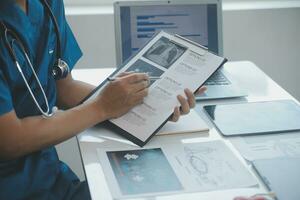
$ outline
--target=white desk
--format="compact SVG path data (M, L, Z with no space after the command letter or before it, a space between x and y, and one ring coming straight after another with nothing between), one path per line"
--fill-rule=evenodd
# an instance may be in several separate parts
M227 139L222 137L205 115L202 109L202 106L208 104L217 104L244 101L259 101L285 99L291 99L296 100L292 96L272 80L254 64L247 61L242 62L231 62L226 64L225 67L226 72L235 77L235 80L239 86L248 90L249 94L247 98L207 101L198 103L196 110L201 117L206 120L211 129L210 130L209 136L200 136L196 134L182 135L183 138L190 138L194 140L205 141L217 139L223 139L243 163L246 164L244 160ZM112 197L103 172L98 158L96 149L100 147L108 147L113 142L117 142L115 140L124 141L124 139L106 130L95 127L90 129L89 129L79 135L78 139L87 180L90 188L91 195L94 200L103 200L112 199ZM191 193L179 195L165 196L150 198L142 198L145 199L152 199L175 200L179 199L186 200L194 200L198 199L205 200L231 200L238 195L252 195L258 193L264 192L266 191L259 179L260 186L257 188L248 188L229 190L217 191L201 193ZM74 78L80 80L96 85L106 78L113 70L113 68L106 68L102 69L84 69L74 70L73 73ZM99 143L82 141L81 137L84 134L88 134L95 132L99 133ZM150 143L154 144L164 139L165 136L159 136L152 139Z

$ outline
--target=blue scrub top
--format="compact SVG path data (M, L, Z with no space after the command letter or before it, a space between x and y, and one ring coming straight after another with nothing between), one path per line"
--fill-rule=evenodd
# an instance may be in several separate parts
M63 163L59 161L56 151L54 147L50 147L30 154L14 160L6 161L0 161L0 199L66 199L72 196L72 183L79 181L72 171ZM36 72L45 91L51 108L56 104L56 86L55 81L51 74L52 67L56 59L56 37L54 27L50 18L40 1L36 0L28 0L28 14L24 13L13 1L1 0L0 7L0 20L4 21L6 25L15 31L20 37L32 62ZM8 53L4 43L3 30L1 30L0 47L0 116L14 110L19 118L41 114L34 103L31 96L28 91L20 74ZM71 69L82 55L82 53L66 20L62 0L50 0L49 3L58 22L60 30L62 50L62 59L68 63ZM42 94L33 76L31 69L25 61L24 56L17 47L15 49L19 62L28 81L38 100L45 110L45 104Z

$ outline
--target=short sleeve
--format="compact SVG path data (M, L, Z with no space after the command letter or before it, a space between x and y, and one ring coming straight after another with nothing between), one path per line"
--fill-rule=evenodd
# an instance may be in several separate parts
M64 31L64 35L62 39L62 59L67 62L71 70L73 69L75 65L81 57L82 56L82 52L75 38L73 33L72 33L71 29L66 21L65 20Z
M62 35L62 59L67 62L71 70L73 69L75 65L82 56L82 52L71 29L66 19L65 14L64 8L63 1L60 1L61 5L62 16L61 17L62 22L60 24L60 28L63 30L60 30Z
M9 112L13 110L12 98L9 89L7 82L1 70L0 71L0 115L2 115Z

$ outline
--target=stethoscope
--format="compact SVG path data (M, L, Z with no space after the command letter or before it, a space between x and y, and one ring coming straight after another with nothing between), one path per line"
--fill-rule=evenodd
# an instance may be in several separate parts
M35 70L22 42L18 36L14 31L10 29L1 21L0 23L4 30L4 39L5 45L12 59L15 64L17 69L20 73L30 94L32 97L34 102L41 113L46 119L54 115L57 110L57 107L54 107L50 112L49 103L47 97L38 77ZM69 67L67 63L62 59L61 46L61 39L58 24L56 19L47 1L48 0L41 0L41 1L49 15L54 25L55 32L57 40L57 46L56 61L52 69L52 75L55 80L66 78L69 73ZM40 89L43 95L44 100L46 104L46 110L43 110L36 98L32 90L29 85L28 81L27 81L19 63L13 46L18 46L22 52L25 56L25 58L31 69ZM9 36L12 38L9 42Z

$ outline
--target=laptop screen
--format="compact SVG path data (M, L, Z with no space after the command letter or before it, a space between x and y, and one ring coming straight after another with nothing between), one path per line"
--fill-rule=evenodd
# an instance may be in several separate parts
M188 5L182 4L167 4L163 5L142 5L120 6L120 34L121 50L122 59L118 58L123 62L142 47L156 32L163 30L171 33L178 34L203 45L213 52L219 54L218 26L217 4L192 4Z

